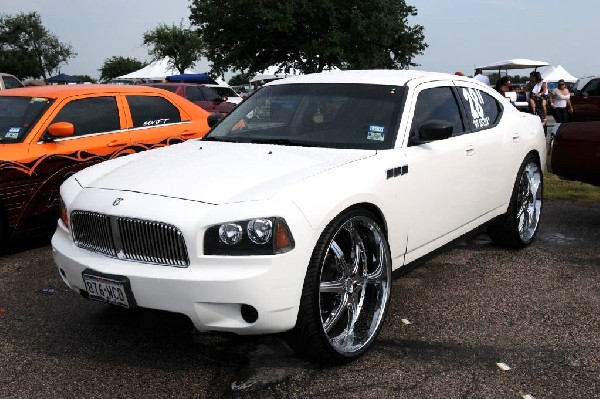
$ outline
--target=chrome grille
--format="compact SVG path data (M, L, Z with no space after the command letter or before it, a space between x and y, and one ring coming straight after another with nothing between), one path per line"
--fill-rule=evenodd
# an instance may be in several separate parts
M183 236L180 230L173 226L165 223L129 218L110 216L97 213L82 211L74 211L71 215L71 221L74 243L78 246L85 249L121 259L172 266L185 267L189 265L189 260Z

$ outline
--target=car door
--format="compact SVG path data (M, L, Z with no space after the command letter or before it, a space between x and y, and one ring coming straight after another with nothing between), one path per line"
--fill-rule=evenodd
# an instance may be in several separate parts
M406 111L411 115L408 142L406 148L406 174L402 176L403 184L399 188L398 196L410 211L407 215L409 228L407 247L407 262L415 259L450 240L451 233L475 219L478 213L473 210L477 202L478 183L474 145L469 136L464 134L466 130L464 113L451 81L420 84L409 92ZM417 141L419 127L430 121L448 121L453 127L452 137L423 143Z
M130 143L129 133L123 126L124 115L118 99L115 95L95 94L97 95L76 96L64 99L55 109L41 128L38 138L29 145L30 157L36 160L31 170L32 176L31 184L36 187L22 208L17 228L24 230L35 227L55 224L59 208L58 191L60 185L70 175L88 166L119 155ZM53 138L47 133L48 126L58 122L68 122L74 125L74 134L70 137Z
M190 101L199 106L208 112L211 113L217 112L216 107L217 103L214 101L214 97L206 96L202 86L198 85L186 85L185 88L185 97Z
M514 155L522 153L511 147L522 146L519 127L512 125L510 120L503 120L503 106L494 96L479 88L478 85L461 82L457 83L457 96L461 101L466 114L465 121L467 129L464 135L468 141L471 148L469 156L471 160L473 183L477 190L474 194L470 204L476 217L480 217L507 202L506 192L512 188L513 178L506 178L511 167L521 162Z
M182 141L197 134L198 133L183 125L189 124L186 116L182 117L182 111L174 104L162 96L137 94L125 96L125 101L128 106L128 126L130 129L131 142L137 151L149 149Z

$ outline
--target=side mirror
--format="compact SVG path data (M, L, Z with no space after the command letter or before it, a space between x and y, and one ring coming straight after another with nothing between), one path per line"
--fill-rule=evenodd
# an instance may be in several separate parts
M423 124L418 127L418 133L419 137L417 141L421 144L426 142L445 139L451 137L453 130L453 126L450 122L443 120L431 120Z
M224 117L224 115L220 113L211 113L207 118L207 122L209 127L211 128L217 125Z
M582 96L585 100L586 99L589 97L589 93L584 91L583 93L582 91Z
M50 136L55 137L70 137L74 135L74 125L69 122L58 122L51 124L48 128L48 132Z

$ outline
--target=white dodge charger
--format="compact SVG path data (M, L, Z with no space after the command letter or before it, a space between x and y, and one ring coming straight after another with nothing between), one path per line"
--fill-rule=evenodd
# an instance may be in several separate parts
M545 136L538 117L519 112L503 96L471 79L453 75L415 71L372 70L332 72L294 77L269 83L220 121L205 138L117 159L93 166L72 176L61 186L62 214L52 241L55 262L66 285L86 298L128 308L137 306L187 314L199 331L223 331L241 334L283 333L288 342L299 353L320 362L341 363L360 356L372 345L382 326L390 300L392 272L485 223L494 243L515 248L527 246L536 235L542 204L542 170L545 163Z

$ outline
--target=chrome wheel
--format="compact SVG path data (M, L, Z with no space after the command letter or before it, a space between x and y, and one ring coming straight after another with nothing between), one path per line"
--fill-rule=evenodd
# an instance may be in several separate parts
M517 215L517 225L520 238L523 242L529 242L533 237L537 229L541 212L542 201L541 184L542 179L539 166L534 162L529 162L524 169L520 177L517 195Z
M322 327L331 347L340 354L351 356L369 345L376 336L380 328L387 306L390 293L391 275L391 268L386 239L377 223L368 216L354 216L345 220L333 234L327 244L320 265L320 272L318 300Z

